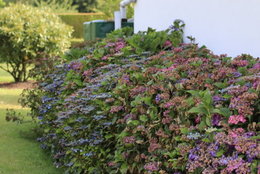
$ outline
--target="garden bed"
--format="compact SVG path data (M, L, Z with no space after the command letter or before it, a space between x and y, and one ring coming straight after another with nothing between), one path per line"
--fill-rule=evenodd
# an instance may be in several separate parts
M33 116L38 117L40 125L44 133L42 137L38 139L42 144L42 148L51 150L56 166L66 168L69 173L164 173L258 173L257 160L259 156L259 117L260 107L259 103L260 85L260 61L248 55L242 55L233 59L224 55L215 55L205 47L199 47L195 44L182 44L182 28L177 22L170 30L159 32L150 29L146 32L136 34L132 36L126 34L127 29L117 31L91 48L86 47L83 55L78 59L73 59L72 51L65 56L66 63L55 66L53 70L48 72L39 85L29 96L38 96L32 101L37 101L37 107L33 107Z

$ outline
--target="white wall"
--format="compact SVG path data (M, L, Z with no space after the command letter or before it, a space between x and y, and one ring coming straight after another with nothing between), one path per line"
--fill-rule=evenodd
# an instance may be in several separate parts
M192 36L196 38L196 42L201 45L205 45L216 54L224 54L226 53L230 56L236 56L242 53L250 54L256 57L260 57L260 0L137 0L135 8L135 32L139 31L143 31L150 27L160 30L166 29L172 24L175 19L181 19L186 23L185 32L185 36Z

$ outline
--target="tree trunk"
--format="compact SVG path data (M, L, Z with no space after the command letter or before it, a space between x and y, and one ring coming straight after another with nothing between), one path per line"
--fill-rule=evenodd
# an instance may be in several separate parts
M22 67L20 71L18 68L18 70L11 73L10 73L12 76L15 82L26 82L28 78L27 75L27 65L26 63L22 63Z
M26 82L28 80L28 76L27 69L28 63L25 57L24 56L23 60L15 61L5 62L7 63L7 67L4 67L0 65L0 68L9 73L13 78L15 82Z

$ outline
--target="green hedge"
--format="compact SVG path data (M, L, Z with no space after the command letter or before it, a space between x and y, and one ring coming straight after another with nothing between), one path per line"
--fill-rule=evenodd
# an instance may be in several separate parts
M83 23L88 21L97 20L103 19L101 20L107 19L106 15L105 15L101 13L57 13L58 16L67 24L74 27L74 31L72 35L74 36L72 37L79 38L83 38Z

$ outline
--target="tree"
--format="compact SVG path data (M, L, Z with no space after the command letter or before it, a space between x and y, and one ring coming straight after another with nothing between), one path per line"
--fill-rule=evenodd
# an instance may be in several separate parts
M4 0L7 4L14 3L20 3L32 5L34 1L35 0Z
M79 12L94 12L95 9L97 5L97 0L73 0L73 5L77 5L78 6L77 8Z
M107 16L112 18L114 14L114 11L118 11L120 8L120 2L123 0L98 0L97 11L103 12ZM131 4L127 6L127 17L129 18L133 17L134 10L133 9L133 5Z
M14 4L10 6L3 8L0 12L0 63L6 63L6 67L0 66L0 68L10 73L16 82L25 81L28 79L28 73L26 70L28 66L33 64L33 61L37 60L42 54L54 55L58 55L63 52L69 47L70 43L69 39L72 32L72 28L62 23L61 19L47 10L43 10L33 7L21 4Z
M0 8L5 6L5 2L2 0L0 0Z
M76 0L5 0L8 4L11 3L19 3L33 6L41 8L49 8L52 12L57 13L62 13L66 12L67 13L73 12L78 12L78 9L79 5L73 2Z
M78 5L73 5L73 0L34 0L34 1L33 5L37 7L44 8L49 8L52 12L59 13L68 13L77 12Z

